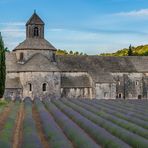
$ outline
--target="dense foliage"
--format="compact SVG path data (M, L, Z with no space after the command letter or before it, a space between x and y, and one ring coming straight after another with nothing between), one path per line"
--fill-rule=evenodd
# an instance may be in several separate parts
M5 58L5 54L6 48L5 50L4 44L1 33L0 34L0 98L2 98L4 93L5 87L5 81L6 73Z
M132 54L134 56L148 56L148 45L142 45L140 46L135 47L131 47L132 49L132 53L131 51L130 49L130 54ZM123 49L116 51L118 52L112 53L103 53L99 55L103 56L128 56L129 54L129 48L125 48Z
M87 55L82 52L77 52L79 51L73 52L75 51L70 51L58 49L56 53L56 55L72 55L76 56L81 55L82 56L83 55Z

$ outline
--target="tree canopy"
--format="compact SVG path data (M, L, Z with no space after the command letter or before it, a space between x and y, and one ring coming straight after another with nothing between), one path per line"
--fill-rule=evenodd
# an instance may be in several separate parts
M6 72L5 57L5 51L8 49L4 47L4 44L1 33L0 34L0 98L2 98L5 90L5 86Z
M142 45L140 46L134 47L130 46L129 48L125 48L117 51L113 53L103 53L98 55L103 56L129 56L129 53L130 52L131 52L132 49L132 53L130 53L131 54L133 55L131 56L148 56L148 45Z
M128 51L128 56L132 56L133 55L132 46L130 44Z
M72 55L76 56L81 55L87 55L82 52L77 52L79 51L73 52L75 51L70 51L58 49L56 53L56 55Z

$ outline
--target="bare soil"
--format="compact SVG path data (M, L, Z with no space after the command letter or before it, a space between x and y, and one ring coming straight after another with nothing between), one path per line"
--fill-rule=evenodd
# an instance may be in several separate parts
M24 115L24 106L25 105L21 104L17 117L15 125L14 133L12 142L13 144L12 143L12 148L21 148L22 138L23 127Z
M34 104L32 110L33 114L33 118L34 118L37 130L38 133L41 140L42 144L44 148L49 148L50 146L46 137L45 136L42 126L41 120L37 111L35 107L35 106Z

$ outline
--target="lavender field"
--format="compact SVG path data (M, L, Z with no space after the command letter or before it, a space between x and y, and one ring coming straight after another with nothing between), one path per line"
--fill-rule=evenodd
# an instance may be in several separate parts
M45 100L41 102L40 100L36 100L32 102L28 99L23 102L11 102L0 105L0 148L100 148L98 147L106 148L148 148L148 100L100 100L92 99L94 100L82 99L70 99L50 100L52 101Z

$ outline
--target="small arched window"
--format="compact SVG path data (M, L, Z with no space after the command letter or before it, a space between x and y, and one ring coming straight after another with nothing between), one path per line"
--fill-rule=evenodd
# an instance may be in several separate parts
M136 83L136 85L139 85L139 80L137 80Z
M120 94L122 93L118 94L118 98L122 99L120 98L122 98L122 94Z
M104 98L108 97L108 92L104 92Z
M22 51L20 54L20 59L19 57L20 61L22 61L24 60L24 53Z
M42 90L43 92L47 91L47 84L45 82L42 86Z
M34 30L34 36L37 37L39 36L39 31L38 27L35 27Z
M28 83L29 91L32 92L32 84L30 83Z

